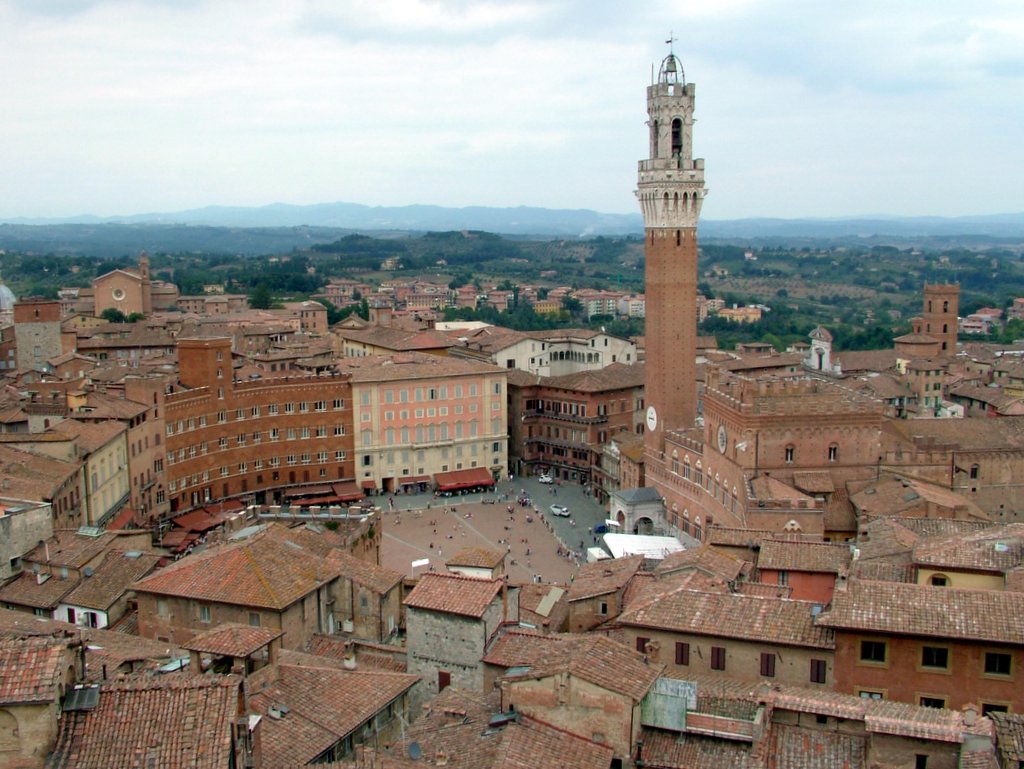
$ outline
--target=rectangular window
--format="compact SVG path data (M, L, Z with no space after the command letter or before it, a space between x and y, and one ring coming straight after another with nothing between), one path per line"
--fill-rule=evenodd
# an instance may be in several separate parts
M922 667L941 669L948 669L949 665L949 650L945 647L923 646L922 649L921 663Z
M1004 704L982 703L981 707L983 716L987 716L991 713L1007 713L1009 709L1008 705Z
M261 627L261 617L259 613L253 612L249 612L249 625L253 627Z
M206 605L200 605L199 610L199 618L200 622L207 623L211 622L211 616L210 607Z
M1010 676L1012 672L1012 656L1008 653L986 652L984 660L984 671L986 675Z
M862 640L860 646L860 661L863 662L882 664L886 662L886 643L882 641L866 640Z
M648 644L651 640L647 637L638 636L635 642L636 650L642 653L644 653Z
M724 647L711 646L711 670L726 670L726 651Z
M883 700L884 696L883 692L875 690L858 690L858 696L864 699Z
M946 707L946 701L944 697L930 696L922 696L918 698L920 707L925 707L941 709Z
M775 677L775 671L776 655L773 653L761 653L760 658L760 675L763 677Z
M690 644L686 642L677 642L675 645L675 665L689 666Z
M810 660L810 682L815 683L826 683L827 668L827 664L825 660L815 659Z

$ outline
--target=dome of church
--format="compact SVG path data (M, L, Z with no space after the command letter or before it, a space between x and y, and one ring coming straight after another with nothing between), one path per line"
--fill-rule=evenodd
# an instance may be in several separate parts
M0 312L12 312L17 298L13 292L4 284L0 282Z

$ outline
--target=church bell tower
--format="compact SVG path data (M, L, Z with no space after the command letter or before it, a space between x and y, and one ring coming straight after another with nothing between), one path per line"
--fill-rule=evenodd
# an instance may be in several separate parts
M647 87L649 158L639 162L637 193L644 221L645 235L646 353L645 399L646 411L645 453L657 457L664 449L664 430L692 427L697 413L696 360L697 226L702 201L707 192L704 185L704 160L693 158L692 137L695 85L686 82L681 62L671 51L661 64L656 81Z

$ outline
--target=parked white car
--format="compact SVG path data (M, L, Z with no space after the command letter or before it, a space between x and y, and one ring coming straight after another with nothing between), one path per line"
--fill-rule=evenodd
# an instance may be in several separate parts
M538 482L545 484L553 484L553 477L547 474L543 474L537 477Z
M569 517L570 513L569 509L565 506L557 504L552 504L550 507L550 512L556 516L563 517Z

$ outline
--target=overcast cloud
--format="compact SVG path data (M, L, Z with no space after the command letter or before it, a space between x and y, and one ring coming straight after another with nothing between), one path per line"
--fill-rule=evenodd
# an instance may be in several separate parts
M596 0L0 0L0 87L5 107L0 127L0 216L115 215L219 205L348 201L377 205L529 205L633 213L636 161L646 155L645 88L671 29L688 78L697 84L696 155L706 158L709 189L704 217L974 214L1024 210L1024 6L1017 0L861 0L845 3L816 0L681 0L626 3Z

